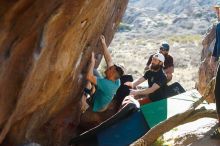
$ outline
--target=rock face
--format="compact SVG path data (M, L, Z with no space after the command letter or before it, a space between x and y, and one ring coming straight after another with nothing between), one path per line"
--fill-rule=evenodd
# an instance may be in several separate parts
M199 92L203 95L206 87L209 82L214 76L215 73L211 69L209 65L210 58L212 54L214 48L215 40L215 35L216 25L213 25L208 31L205 36L202 42L203 48L201 56L201 64L199 70L199 80L197 85ZM208 102L213 102L214 92L212 92L207 98Z
M24 0L14 1L2 0L0 4L0 67L0 145L9 145L11 146L21 144L29 141L33 141L46 146L58 145L62 146L67 145L68 140L72 137L79 122L79 118L81 113L81 96L84 83L84 78L92 50L98 53L100 46L98 39L101 33L105 35L107 43L111 41L127 5L128 0L58 0Z
M188 146L186 145L195 146L210 146L219 145L220 142L217 140L210 139L210 134L213 133L213 132L216 127L217 126L213 126L216 125L217 119L203 118L196 121L179 126L174 129L176 130L172 130L170 131L164 135L165 140L169 145L176 146Z

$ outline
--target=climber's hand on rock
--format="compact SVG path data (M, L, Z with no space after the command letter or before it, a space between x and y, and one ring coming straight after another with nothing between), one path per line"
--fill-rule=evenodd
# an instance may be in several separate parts
M102 43L102 44L106 44L104 35L102 35L101 34L100 39Z

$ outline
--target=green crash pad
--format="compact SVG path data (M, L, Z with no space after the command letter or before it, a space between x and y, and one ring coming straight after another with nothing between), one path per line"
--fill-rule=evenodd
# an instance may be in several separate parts
M167 99L162 99L164 100L161 100L147 104L146 104L142 106L141 105L141 110L143 114L145 119L150 127L151 128L156 125L160 122L166 120L167 118Z
M168 109L167 98L180 94L185 92L185 89L177 82L174 83L166 87L166 92L162 93L164 94L162 97L158 97L158 98L151 100L154 102L146 104L142 106L141 107L142 112L144 115L145 119L148 123L151 128L156 125L162 121L166 120L167 118L168 113ZM166 98L161 98L164 97Z

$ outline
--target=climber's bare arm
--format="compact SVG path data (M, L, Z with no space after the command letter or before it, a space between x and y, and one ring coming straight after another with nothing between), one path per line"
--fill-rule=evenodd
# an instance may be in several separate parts
M140 77L140 78L132 82L125 82L124 85L126 85L132 88L136 88L136 86L137 86L147 80L143 77Z
M170 74L174 73L174 66L171 66L164 70L165 71L165 73L169 73Z
M97 79L95 75L94 76L93 71L95 63L94 53L92 53L90 67L89 65L89 70L87 76L86 75L87 80L96 85L97 81Z
M152 87L146 89L136 90L132 90L130 91L130 95L132 95L136 97L141 96L139 95L144 95L148 96L149 94L154 92L160 88L160 86L158 84L154 83Z
M102 34L100 37L103 50L103 54L107 65L107 69L108 68L114 65L109 51L108 51L106 43L105 38Z

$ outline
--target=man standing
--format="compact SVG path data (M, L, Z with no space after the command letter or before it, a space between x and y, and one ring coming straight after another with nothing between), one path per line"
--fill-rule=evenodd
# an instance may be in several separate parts
M167 78L167 82L170 82L168 81L172 80L172 78L174 70L173 58L169 53L170 46L169 45L167 42L163 42L160 47L160 51L159 52L164 55L165 59L164 63L164 67L163 68L166 74ZM146 71L149 67L149 66L151 63L153 55L151 55L146 65L145 69Z
M216 104L216 108L218 119L219 124L217 129L211 134L211 138L216 139L220 139L220 70L218 66L218 68L216 77L215 92L214 90ZM212 56L210 60L210 66L214 71L217 65L218 60L219 62L220 50L220 23L218 23L216 27L216 40ZM218 1L216 5L214 7L215 10L218 18L218 22L220 19L220 1Z
M152 101L158 100L164 97L162 97L162 96L165 91L165 87L167 82L167 79L165 74L162 68L164 63L165 58L164 58L163 54L159 53L157 53L152 56L152 60L150 66L149 64L149 69L145 72L144 76L140 78L133 82L127 82L124 84L131 87L136 90L131 90L130 95L133 95L134 97L134 98L138 99L141 105L144 104L148 103ZM150 86L146 89L135 89L136 87L137 86L147 80L148 80L148 85Z

